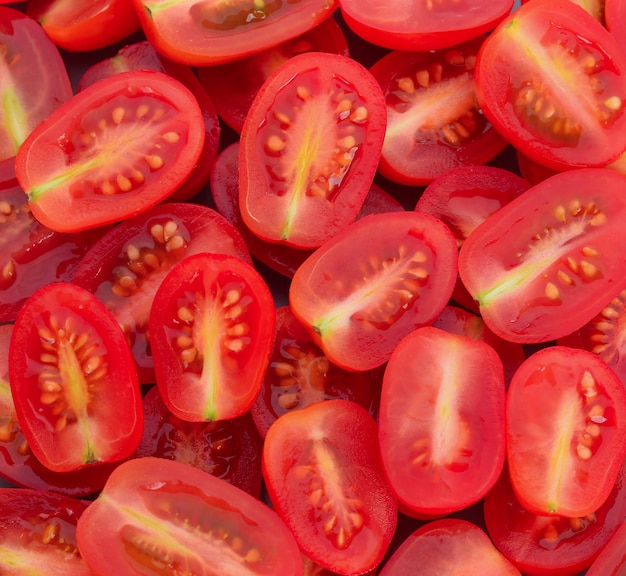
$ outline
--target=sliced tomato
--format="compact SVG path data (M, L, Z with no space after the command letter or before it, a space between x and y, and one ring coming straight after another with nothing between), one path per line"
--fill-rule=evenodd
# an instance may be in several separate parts
M226 64L200 67L198 71L199 77L214 103L222 120L234 130L240 133L253 100L262 85L276 68L295 55L307 52L327 52L349 56L346 39L340 26L334 18L329 18L302 35L276 46Z
M153 358L148 333L149 314L156 290L172 266L188 255L203 252L224 253L236 256L251 264L252 260L241 236L229 222L214 210L195 203L170 203L158 206L120 224L100 239L84 257L74 275L72 282L93 292L111 311L124 331L132 350L141 383L155 383Z
M81 556L76 544L76 529L78 520L87 507L88 502L40 490L7 488L0 488L0 564L3 576L41 575L52 576L93 576L91 571Z
M239 156L240 206L244 223L258 236L268 241L285 243L298 248L315 248L333 236L356 218L375 175L385 131L386 115L383 95L372 75L356 61L337 54L309 52L295 56L280 66L263 85L255 98L241 133L241 147Z
M626 148L626 56L616 40L592 15L570 0L533 0L514 12L486 39L478 59L475 73L477 99L485 115L513 146L532 159L552 168L603 166L616 159Z
M130 349L116 320L101 302L87 290L68 283L53 283L39 289L28 299L16 321L9 350L9 377L18 421L32 451L44 465L54 471L65 472L101 463L122 461L133 453L141 437L143 425L140 390Z
M252 266L231 255L201 253L188 256L172 267L156 291L150 312L149 329L157 383L163 400L173 414L186 421L201 422L236 418L248 411L260 390L273 345L276 319L273 297L265 281Z
M103 79L76 95L53 113L32 132L20 148L16 160L16 172L19 183L28 195L30 208L37 219L45 225L57 231L78 231L119 221L142 212L166 198L186 179L199 158L205 135L202 113L194 96L183 84L163 73L142 70L125 72Z
M225 3L212 0L187 0L172 2L168 0L132 0L147 38L160 52L175 61L198 66L219 64L240 59L277 45L303 34L330 17L338 5L337 0L300 0L296 2L262 2L252 3L240 0Z
M469 235L461 249L459 259L459 272L464 285L479 304L481 315L492 331L507 340L529 343L550 341L575 331L591 319L614 297L626 287L626 258L615 246L626 241L626 228L622 225L626 214L626 197L621 193L626 184L626 176L608 169L579 169L556 174L533 187L490 216Z
M251 409L251 414L260 433L265 436L273 422L284 414L301 409L316 402L337 399L350 400L359 404L373 416L377 416L382 382L382 370L378 369L362 372L349 372L332 364L317 345L313 342L310 334L294 316L289 306L282 306L276 310L276 333L273 349L266 372L262 389Z
M139 19L132 3L126 0L29 0L27 7L27 14L40 23L46 33L58 47L71 51L89 51L109 46L126 38L140 29Z
M379 422L379 442L384 469L403 511L409 515L438 516L461 510L481 500L496 482L503 468L505 455L505 388L502 362L495 351L486 343L428 326L417 329L404 338L396 347L387 364L383 381Z
M379 173L392 181L407 185L425 185L449 170L460 166L481 165L493 160L507 145L506 141L485 118L477 104L475 95L474 70L477 55L484 38L478 38L467 43L436 51L416 52L395 51L385 55L369 69L381 86L386 99L387 111L387 128L379 166Z
M372 369L385 363L400 340L418 327L432 323L448 302L456 279L457 247L451 232L441 221L429 215L415 212L396 212L368 216L355 222L317 250L296 271L289 290L289 301L293 312L331 361L341 367L357 371Z
M379 573L379 576L402 576L413 573L418 566L420 576L437 576L441 574L462 573L454 567L462 567L466 574L475 573L483 573L492 576L521 576L519 570L497 551L486 533L476 525L466 520L451 518L429 522L411 534L392 555Z
M312 560L324 568L343 574L360 574L377 567L389 546L397 521L396 502L384 477L377 448L377 427L375 421L363 408L348 400L335 400L330 402L318 402L300 410L283 415L270 428L265 439L263 451L263 472L271 502L292 532L302 551Z
M227 482L187 464L160 458L147 457L130 460L119 466L111 476L100 495L80 517L77 527L77 542L83 556L95 576L125 575L130 576L168 574L202 574L208 576L223 576L227 574L266 575L294 575L303 573L302 558L291 533L273 510L257 499Z
M196 195L208 182L210 170L218 150L221 131L216 109L211 99L191 68L171 61L161 55L146 41L140 41L122 47L115 55L97 62L85 70L78 82L79 91L102 79L114 74L134 70L151 70L168 74L185 85L193 93L202 112L205 130L204 144L196 164L184 182L180 185L167 197L167 201L185 201Z
M555 514L571 517L581 517L594 512L604 503L616 480L626 453L626 445L623 440L626 430L626 389L614 372L598 357L584 350L553 346L538 351L531 355L518 370L510 383L507 400L507 458L512 484L521 503L532 512L544 515Z
M341 0L341 12L349 27L358 35L371 43L395 50L410 51L428 51L453 46L479 36L489 31L513 9L513 0L498 0L485 4L477 0L469 0L461 4L452 0L421 3L407 3L397 0L381 3L375 0Z
M626 49L626 3L622 0L605 0L604 5L604 13L606 26L613 35L624 51Z
M622 523L620 527L611 538L605 547L604 547L587 572L587 576L619 576L626 571L626 523Z
M626 468L623 467L605 503L591 514L572 518L555 515L537 515L527 510L517 499L506 470L486 497L484 503L484 514L487 531L496 547L525 574L540 576L570 576L586 569L624 522L626 511ZM601 572L602 576L609 576L610 572Z
M14 157L19 147L37 125L64 102L72 98L72 88L69 76L59 51L36 21L14 8L0 6L0 42L3 48L0 58L0 97L3 103L0 113L0 160Z
M144 395L143 404L145 422L143 435L136 452L137 457L153 456L174 460L197 467L242 489L260 499L262 478L261 465L262 439L258 432L250 414L245 414L239 418L205 423L187 422L173 415L162 400L158 386L154 386Z

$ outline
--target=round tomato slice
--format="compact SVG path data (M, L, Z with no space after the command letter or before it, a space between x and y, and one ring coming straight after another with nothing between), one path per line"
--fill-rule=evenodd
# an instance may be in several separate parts
M201 253L189 256L171 268L157 290L150 310L149 327L157 384L165 403L173 414L186 421L199 422L230 419L240 416L249 410L260 390L273 344L276 323L273 297L263 278L252 266L233 256L221 254Z
M485 115L511 144L533 160L554 168L603 166L616 159L626 148L626 56L615 38L588 12L569 0L533 0L514 12L486 39L478 57L475 74L477 99Z
M382 91L371 74L355 61L337 54L309 52L295 56L280 66L268 79L257 94L243 127L239 157L240 205L243 220L253 233L268 241L285 243L298 248L316 248L350 223L355 220L375 175L385 132L386 112Z
M112 474L100 495L79 518L76 532L79 550L95 576L109 576L116 574L127 576L158 576L168 574L215 576L235 575L258 576L303 574L302 557L291 533L273 510L259 500L230 484L190 465L160 458L135 458L120 465Z
M37 219L45 225L57 231L78 231L119 221L143 212L169 196L186 178L195 166L201 152L205 136L202 113L194 96L183 84L161 72L138 70L113 75L94 84L76 95L58 109L33 131L20 148L16 160L16 173L19 183L28 195L30 208Z
M626 390L616 374L598 357L585 350L553 346L537 351L524 362L511 380L507 398L507 458L512 484L522 505L536 514L556 514L569 517L581 517L594 512L604 503L616 480L626 453Z
M27 301L16 320L9 350L9 377L18 421L35 456L47 467L56 472L65 472L101 463L121 461L133 454L141 437L143 425L141 394L131 353L117 321L100 301L87 290L68 283L52 283L36 291Z
M441 221L429 215L416 212L395 212L367 216L353 223L313 253L295 273L289 291L289 300L293 313L304 325L331 362L341 367L356 371L372 369L385 363L400 340L418 327L432 323L448 302L453 289L457 273L457 248L452 233Z
M263 451L263 472L271 502L292 532L302 551L313 561L326 569L343 574L361 574L376 567L389 547L396 526L397 508L395 499L384 477L377 447L377 426L372 417L362 408L353 402L340 399L327 402L318 402L300 410L283 415L270 428L265 439Z
M460 250L459 273L465 286L479 305L482 317L493 332L507 340L526 343L547 342L573 332L590 320L613 298L626 287L626 258L623 252L614 248L626 243L626 197L623 193L626 182L626 176L610 170L589 168L573 170L557 174L534 186L490 216L469 234Z
M212 0L131 0L139 16L142 27L148 39L161 53L175 61L197 66L219 64L236 60L256 53L301 35L330 17L338 5L337 0L313 0L254 2L239 0L224 2Z

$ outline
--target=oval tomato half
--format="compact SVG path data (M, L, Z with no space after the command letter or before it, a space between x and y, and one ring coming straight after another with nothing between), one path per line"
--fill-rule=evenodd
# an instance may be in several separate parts
M173 414L186 421L197 422L230 419L240 416L249 410L260 390L274 340L276 317L273 298L264 280L254 268L237 257L221 254L201 253L188 256L172 268L157 289L150 311L149 327L157 384L165 403Z
M141 437L143 426L143 416L140 390L131 352L116 320L101 302L87 290L68 283L52 283L36 291L27 301L16 320L9 350L9 377L19 423L34 454L47 467L54 471L65 472L101 463L120 461L133 454Z
M119 466L110 477L100 495L80 517L76 532L79 550L96 576L122 575L126 576L190 574L209 576L241 575L258 576L303 574L302 558L291 533L273 510L259 500L230 484L190 465L160 458L147 457L130 460Z
M79 93L52 114L34 130L20 148L16 160L16 173L19 183L27 194L32 212L39 221L56 231L77 231L119 221L144 211L166 198L184 181L195 165L201 152L205 136L202 113L194 96L184 85L164 73L142 70L122 73L103 79Z
M316 248L355 220L375 175L385 131L386 113L382 91L371 74L357 62L341 55L316 52L308 52L293 57L277 68L257 93L242 129L239 154L240 206L243 221L253 233L268 241L285 243L298 248Z
M626 228L623 223L626 216L626 176L610 170L589 168L567 171L553 176L536 185L491 215L469 234L460 251L458 271L465 286L479 305L482 317L493 332L507 340L528 343L550 341L575 331L598 314L607 303L626 287L626 254L614 247L626 244Z

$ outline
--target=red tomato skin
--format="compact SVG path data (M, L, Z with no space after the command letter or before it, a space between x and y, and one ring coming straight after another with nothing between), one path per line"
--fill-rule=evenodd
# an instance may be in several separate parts
M534 186L489 217L468 236L459 253L459 273L466 288L479 303L481 315L491 330L503 339L523 343L542 343L557 339L576 330L594 317L602 307L622 290L626 281L626 258L623 253L612 249L616 243L626 242L626 228L621 224L626 215L626 199L621 191L626 184L626 177L612 170L588 168L561 172ZM558 234L570 239L567 243L560 240ZM583 209L575 208L580 201Z
M303 553L320 566L342 575L364 573L376 567L381 561L390 544L397 523L397 503L384 477L377 447L377 425L365 410L351 401L338 399L314 404L300 410L283 415L270 428L265 439L262 464L264 477L271 502L278 513L291 530ZM333 506L334 498L358 517L358 521L341 518L325 534L324 523L338 513ZM331 482L333 493L326 493L326 481ZM345 543L339 544L340 534L345 534ZM344 532L344 522L353 524ZM323 459L323 463L316 459L315 453ZM325 509L322 502L329 503Z
M51 114L29 136L20 148L16 160L16 174L18 181L28 196L32 213L42 224L61 232L74 232L114 223L141 213L165 199L185 180L197 161L203 146L205 135L202 113L194 96L184 85L163 73L144 70L135 70L112 76L100 81L74 96ZM93 171L79 172L83 177L76 182L67 168L75 151L80 145L78 133L86 131L79 121L103 110L119 97L131 102L140 97L146 98L154 106L163 106L172 113L172 119L167 128L181 133L185 143L184 148L174 148L175 156L166 160L161 168L154 171L145 163L142 183L119 196L119 190L112 194L98 193L104 181ZM151 154L152 147L137 151L146 158ZM115 123L113 110L109 110L111 117L105 117L106 121ZM98 139L91 139L87 145L93 147ZM78 189L72 188L72 183L78 184ZM154 143L164 148L160 141ZM101 164L103 152L99 153ZM89 180L91 173L94 183Z
M461 510L481 500L496 482L504 466L505 452L505 389L502 363L494 349L485 343L429 326L412 331L397 345L386 366L383 380L379 421L379 442L383 465L389 482L405 513L419 517L444 515ZM447 442L440 439L445 436L451 439Z
M87 290L68 283L51 283L36 291L27 301L16 320L9 347L9 378L18 421L30 448L37 459L52 471L62 473L106 463L118 462L132 455L140 440L143 427L143 417L140 389L131 353L118 324L109 311ZM99 371L86 365L89 355L82 359L85 366L79 365L73 342L77 342L80 332L93 337L100 364L107 371L94 382L88 382L90 374ZM64 378L73 382L60 391L60 402L46 403L43 399L41 375L53 364L58 366L60 386L64 385ZM50 340L60 350L72 350L63 356L45 347ZM76 383L76 370L82 370L81 377L85 382ZM45 359L47 355L57 355L57 362ZM56 426L63 417L68 424ZM55 329L56 322L67 327ZM92 386L88 391L74 388ZM62 369L69 370L63 377ZM57 413L56 407L60 405L61 412Z
M222 254L201 253L188 256L172 267L157 289L151 308L149 320L150 341L153 351L156 379L163 400L173 414L185 421L200 422L230 419L240 417L249 410L260 390L273 344L276 320L274 303L270 290L261 276L253 267L234 256ZM178 336L192 339L192 344L181 347L178 343ZM195 350L194 360L183 357L183 350ZM181 310L189 312L191 319L181 318Z
M265 504L232 485L190 465L160 458L145 457L131 460L118 467L110 477L99 497L88 507L79 520L76 533L79 549L95 576L118 574L129 576L156 573L154 569L169 558L175 567L210 576L244 573L303 575L302 558L292 535L274 511ZM232 551L231 533L246 547L241 553ZM246 563L243 556L250 548L260 558ZM146 547L146 539L159 547Z
M612 369L596 356L584 350L550 345L534 353L523 363L514 376L508 389L506 413L507 460L512 485L520 502L530 511L540 515L554 514L569 517L583 517L596 511L606 500L617 479L626 454L626 444L623 440L626 429L626 389ZM560 451L555 448L557 441L566 445ZM536 406L537 397L542 398L541 407ZM572 436L562 438L559 431ZM556 420L559 426L558 430L553 429Z

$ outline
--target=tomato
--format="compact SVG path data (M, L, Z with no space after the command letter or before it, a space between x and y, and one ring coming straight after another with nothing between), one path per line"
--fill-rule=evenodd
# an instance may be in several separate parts
M385 363L400 340L416 328L432 323L448 302L456 279L457 248L451 232L441 221L426 214L414 212L394 212L368 216L355 222L317 250L296 271L289 289L289 300L293 313L304 325L331 362L349 370L360 371L375 368Z
M626 453L626 445L623 440L626 429L626 389L614 372L600 359L587 351L559 346L552 346L536 352L525 361L515 374L509 386L507 401L507 459L513 487L521 504L534 513L543 515L554 514L571 517L585 516L597 510L606 499L615 482Z
M28 195L30 208L37 219L52 229L66 232L83 230L119 221L142 212L166 198L183 182L198 160L204 141L204 127L201 111L192 93L179 82L162 73L142 70L121 73L102 80L79 93L59 108L32 132L20 148L16 158L16 173L19 183Z
M295 317L288 306L281 306L276 311L276 333L273 349L266 372L262 389L251 409L251 414L260 433L265 436L273 422L285 413L301 409L316 402L340 398L358 403L373 416L377 415L382 379L382 371L378 369L365 372L350 372L333 365L313 341L310 335Z
M199 67L198 72L200 80L212 99L222 120L234 130L240 134L246 116L257 92L275 69L294 55L307 52L328 52L348 56L347 42L341 28L335 19L328 18L314 28L295 38L247 57L219 65Z
M449 518L429 522L410 535L394 553L379 573L379 576L401 576L412 573L419 565L419 575L424 576L437 576L443 574L461 574L461 565L464 574L482 573L491 576L521 576L520 571L495 549L487 534L476 525L465 520Z
M185 421L198 422L221 420L239 417L249 410L260 390L272 347L275 329L275 310L272 295L264 280L254 268L235 256L221 254L201 253L188 256L172 267L156 291L149 316L149 329L157 383L164 402L173 414Z
M513 0L498 0L486 4L476 0L469 0L461 4L450 0L427 3L405 3L398 0L380 3L375 0L341 0L341 12L348 25L355 33L371 43L395 50L410 51L425 51L453 46L479 36L489 31L510 12L513 6Z
M275 574L294 575L303 573L302 559L292 535L273 510L255 498L226 482L192 466L171 460L147 457L134 459L120 465L112 474L100 495L80 517L77 527L78 546L89 567L96 576L125 575L202 574L208 576L222 576L228 574L264 575Z
M622 50L626 50L626 28L624 24L626 15L626 5L623 0L605 0L604 7L604 13L606 22L606 26L611 33L615 38L622 48Z
M526 343L547 342L573 332L591 319L626 286L626 256L613 247L626 240L626 228L621 224L625 217L626 203L622 190L626 183L626 176L607 169L578 169L557 174L538 184L490 216L469 235L461 249L459 259L459 274L468 291L478 302L482 317L491 330L504 339Z
M0 113L0 161L15 156L19 147L34 128L55 109L72 97L72 86L59 51L38 24L31 18L15 9L2 6L0 10L0 41L3 48L0 58L0 97L3 104Z
M318 402L300 410L283 415L268 429L263 450L263 472L271 502L292 532L302 551L312 560L323 567L341 574L360 574L378 566L389 545L396 525L396 502L384 477L377 448L377 425L365 410L353 402L338 399L330 402Z
M626 117L623 104L626 100L626 56L613 36L592 16L582 8L569 0L532 0L512 14L485 40L476 64L476 96L485 115L513 146L537 162L555 168L602 166L616 159L626 148Z
M34 455L48 468L57 472L65 472L101 463L121 461L133 453L141 437L143 424L140 391L132 356L119 325L105 306L86 290L68 283L52 283L36 291L27 301L16 320L9 351L9 378L19 424Z
M619 576L624 573L626 566L626 523L622 523L620 527L611 538L594 561L587 573L587 576Z
M76 528L78 519L88 506L88 502L39 490L0 488L0 564L3 576L43 575L50 576L93 576L91 572L82 558L76 544Z
M295 56L280 66L268 79L257 93L243 127L239 157L240 205L243 221L253 233L268 241L285 243L298 248L316 248L333 236L356 218L374 177L385 132L386 114L382 92L371 74L356 62L338 54L308 52Z
M455 167L488 163L505 148L507 142L484 117L476 102L474 83L474 69L477 53L484 39L478 38L467 43L438 51L418 52L394 51L382 57L370 69L385 94L387 109L387 128L378 170L381 175L393 181L408 185L424 185Z
M157 206L120 224L100 239L83 258L73 277L72 282L93 292L112 312L124 331L132 350L141 383L154 383L154 363L148 333L149 314L156 290L172 266L188 255L203 252L225 253L236 256L251 264L251 259L243 240L235 228L214 210L195 203L170 203Z
M39 223L32 215L29 209L26 196L15 178L14 159L0 161L0 322L14 321L21 307L29 295L39 288L51 282L60 281L69 281L83 256L95 241L103 235L107 228L100 228L78 233L62 233L56 232Z
M431 327L422 327L407 335L394 349L384 373L379 421L379 441L384 470L403 511L409 515L426 516L444 515L467 507L479 501L495 483L503 469L505 454L505 389L502 363L497 354L488 344Z
M58 47L71 51L90 51L111 45L124 39L140 29L139 19L131 3L127 0L29 0L26 10L28 15L39 22L45 32Z
M215 107L211 99L193 71L187 66L175 63L158 54L146 40L124 46L113 56L99 61L88 68L82 75L78 83L79 92L99 80L111 75L131 70L146 69L166 73L182 83L193 93L202 113L205 130L205 135L203 147L195 166L185 180L167 197L167 201L184 201L193 197L207 184L211 167L217 153L221 130Z
M197 467L238 487L260 499L262 477L261 472L261 460L262 440L250 415L246 414L237 419L197 423L184 421L172 414L167 408L161 397L157 386L152 386L143 397L143 408L145 421L143 435L135 453L137 457L155 456L185 463Z
M80 497L92 494L101 489L115 464L88 467L69 472L54 472L42 464L33 454L19 424L12 395L8 373L9 369L9 346L13 328L13 324L2 324L0 328L0 477L13 485L40 490L46 490L74 497Z
M251 4L240 0L225 3L212 0L186 0L173 2L169 0L132 0L147 38L157 50L173 60L192 65L213 65L237 60L292 39L306 32L330 17L337 6L336 0L301 0L297 2L259 2Z
M587 568L623 523L626 512L626 468L623 467L615 484L604 504L591 514L580 517L568 518L556 515L536 515L522 506L516 497L506 471L486 497L484 503L484 513L487 531L496 547L527 576L571 576ZM609 576L605 571L601 576Z

